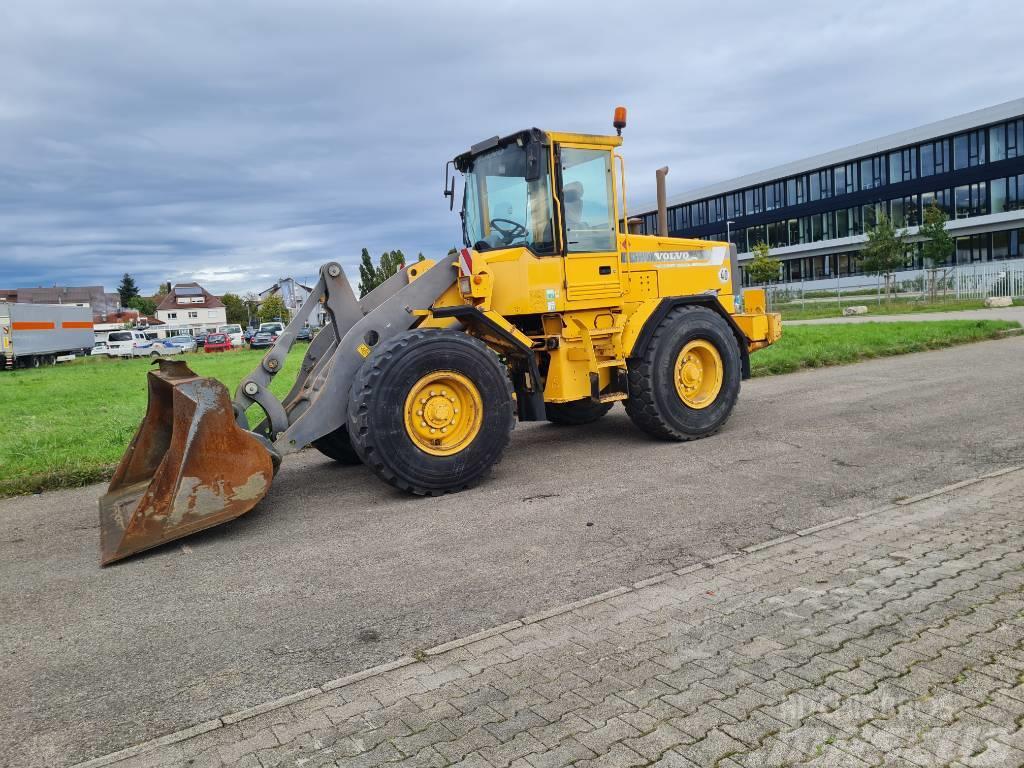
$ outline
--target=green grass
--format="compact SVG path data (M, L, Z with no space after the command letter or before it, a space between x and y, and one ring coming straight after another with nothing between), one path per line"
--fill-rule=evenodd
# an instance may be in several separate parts
M149 359L85 358L51 368L0 372L0 423L4 426L0 443L0 497L63 487L78 486L107 478L140 424L147 402L146 372L151 368ZM241 350L227 353L206 354L201 352L182 356L198 375L217 377L233 392L236 384L258 364L264 353ZM292 350L281 376L276 377L271 388L278 396L286 395L307 346L301 345Z
M0 372L0 424L4 425L0 446L0 497L86 484L108 478L145 412L147 393L145 380L150 361L92 358L43 369ZM991 338L1018 323L990 321L939 321L932 323L900 323L786 327L780 342L751 356L754 376L781 374L801 369L855 362L868 358L901 354ZM184 357L199 375L217 377L231 389L261 360L261 352L238 351L221 354L196 353ZM304 345L293 350L281 375L274 380L272 390L279 396L285 395L306 349Z
M757 376L778 375L804 369L852 363L867 359L917 352L994 338L1003 330L1019 327L1020 323L1005 321L989 321L942 320L927 323L911 322L862 323L855 324L784 327L782 339L773 346L756 352L751 357L752 375Z
M890 304L845 298L841 306L837 301L817 301L802 305L795 303L780 304L773 307L773 311L779 311L785 321L818 319L842 316L842 306L863 305L868 306L868 315L891 315L917 313L928 313L980 309L984 308L984 300L955 300L931 302L924 302L918 299L895 298ZM1015 300L1015 306L1020 306L1020 300Z

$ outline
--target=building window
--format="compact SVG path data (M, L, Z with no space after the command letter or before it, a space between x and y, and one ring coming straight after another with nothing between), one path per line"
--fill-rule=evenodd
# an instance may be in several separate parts
M864 190L876 188L885 184L885 172L886 166L884 156L875 156L875 157L863 159L860 163L860 189Z
M785 207L785 183L781 181L769 184L765 186L765 210L768 211Z
M834 192L836 196L852 193L856 190L856 179L857 163L848 163L843 165L837 166L833 169L834 175Z
M177 319L177 313L175 312L168 312L167 315L167 319Z
M952 215L951 197L950 190L947 189L934 192L926 192L921 195L922 211L934 204L948 215Z
M926 143L920 146L920 173L922 177L944 173L951 170L949 140L945 139L939 141Z
M989 260L989 238L988 234L983 234L966 237L956 238L956 263L961 264L974 263Z
M987 186L985 182L957 186L954 193L955 205L955 218L963 218L988 214L987 203Z
M830 198L832 195L831 181L832 177L831 169L814 172L809 175L810 183L810 191L809 200L814 201L822 199Z
M787 180L787 198L789 206L803 204L807 199L807 176L799 176Z
M768 244L772 247L784 247L789 245L787 226L785 221L780 221L768 225Z
M216 318L217 314L216 310L208 310L208 319L211 319Z
M990 155L992 162L1015 158L1024 155L1024 118L994 126L989 129Z
M744 215L743 202L743 196L741 192L726 195L726 214L729 219L733 219Z
M787 222L787 240L790 245L795 245L801 243L800 236L799 221L796 219L789 219Z
M863 234L861 223L861 207L851 207L853 208L843 209L836 212L836 237L842 238Z
M981 129L964 134L960 134L954 138L954 168L958 170L983 164L986 162L985 142L985 132Z
M702 201L690 204L689 211L690 226L695 227L702 226L707 223L706 210L705 202Z
M992 233L992 256L993 260L1015 259L1020 257L1020 230L1012 230Z
M186 304L190 303L190 301L188 297L180 297L176 298L176 303L179 304Z
M763 208L763 191L762 187L757 187L750 189L744 191L744 199L746 215L756 214L762 212Z
M891 219L894 225L900 227L918 226L920 222L919 217L919 199L917 195L913 195L894 199L890 202L891 212Z
M724 205L723 198L718 197L709 200L707 204L708 208L708 218L710 224L724 220Z
M197 319L198 317L198 311L189 311L188 314L188 318L191 319Z
M909 181L917 178L917 155L916 148L909 148L889 153L889 181L893 184L905 181Z

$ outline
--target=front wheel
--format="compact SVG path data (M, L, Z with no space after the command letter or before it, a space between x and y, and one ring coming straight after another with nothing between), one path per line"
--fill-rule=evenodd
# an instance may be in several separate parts
M348 411L348 432L357 455L384 481L400 489L418 495L435 495L462 490L478 483L500 459L515 424L511 384L505 367L486 344L464 333L445 330L412 330L401 334L377 347L361 368L352 385Z
M705 437L719 430L729 417L738 397L741 379L741 357L737 339L724 319L711 309L697 306L681 306L671 311L659 325L645 351L628 363L629 399L624 403L627 413L637 426L655 437L668 440L684 441Z

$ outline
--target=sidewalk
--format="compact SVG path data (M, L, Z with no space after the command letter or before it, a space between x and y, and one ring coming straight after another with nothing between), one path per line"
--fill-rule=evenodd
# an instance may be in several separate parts
M784 321L784 326L878 322L917 322L947 320L995 320L1016 321L1024 325L1024 307L1014 305L1014 307L938 312L922 312L899 314L873 314L844 317L832 317L806 320ZM877 311L878 307L865 302L869 307L869 313Z
M534 616L243 712L83 765L268 768L272 766L559 766L857 766L1018 766L1024 763L1024 475L1019 467L908 500L857 518L839 520Z

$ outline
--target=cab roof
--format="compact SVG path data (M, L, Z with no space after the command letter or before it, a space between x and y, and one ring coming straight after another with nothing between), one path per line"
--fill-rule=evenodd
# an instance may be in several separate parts
M453 162L458 170L463 171L468 167L472 158L484 152L513 143L519 140L538 143L547 146L554 143L592 144L590 145L616 147L622 145L622 137L591 134L556 132L550 132L534 127L515 132L502 137L494 136L472 145L469 150L456 156Z

